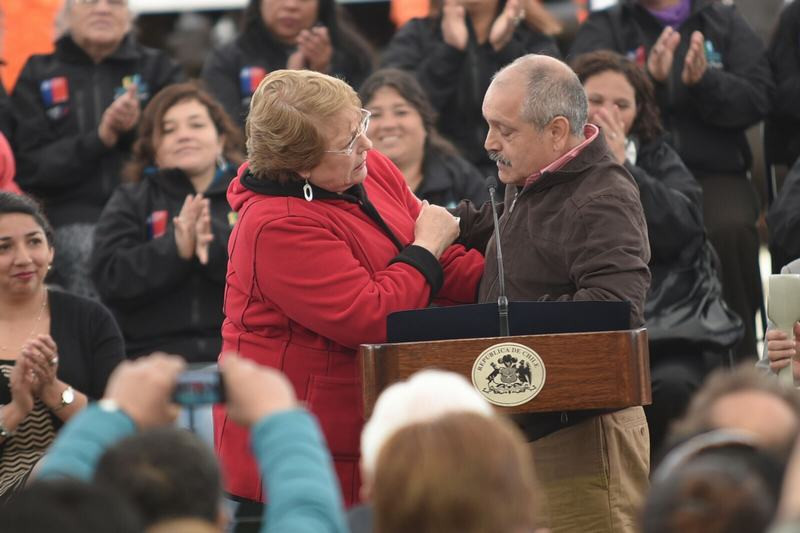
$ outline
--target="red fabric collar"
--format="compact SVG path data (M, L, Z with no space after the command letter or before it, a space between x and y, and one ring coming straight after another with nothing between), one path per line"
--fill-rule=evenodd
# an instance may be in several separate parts
M593 124L585 124L583 133L585 140L575 147L551 163L541 170L528 177L525 182L526 186L531 184L538 180L541 175L546 172L551 173L559 170L576 156L599 135L599 128Z

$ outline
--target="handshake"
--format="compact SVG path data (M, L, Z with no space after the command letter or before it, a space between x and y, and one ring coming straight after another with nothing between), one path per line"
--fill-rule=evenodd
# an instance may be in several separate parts
M209 392L216 393L225 390L224 398L229 416L237 423L249 427L265 416L296 407L297 401L292 386L283 374L276 370L258 365L233 353L224 353L220 359L219 372L203 371L186 372L186 363L181 357L162 353L155 353L149 356L121 363L111 375L103 400L105 404L114 406L129 416L140 430L171 424L177 418L180 408L178 402L185 405L197 404L198 394L203 399ZM221 393L217 399L222 399Z

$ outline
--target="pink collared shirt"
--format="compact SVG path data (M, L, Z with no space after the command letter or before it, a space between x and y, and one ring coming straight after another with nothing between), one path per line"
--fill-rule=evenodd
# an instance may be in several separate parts
M544 172L553 172L557 171L573 159L589 144L599 135L599 129L596 125L587 123L584 127L583 135L584 133L585 140L575 147L551 163L541 170L528 177L525 182L526 186L531 184L538 180Z

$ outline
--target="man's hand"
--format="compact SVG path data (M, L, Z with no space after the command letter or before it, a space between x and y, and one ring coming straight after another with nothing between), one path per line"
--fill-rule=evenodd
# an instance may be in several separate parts
M120 135L131 130L137 125L141 113L141 109L137 93L137 86L133 84L129 86L124 94L116 99L104 112L101 118L101 122L98 128L98 134L103 144L110 148L114 146L118 142Z
M519 23L525 17L525 12L520 0L508 0L502 13L495 20L490 30L489 41L494 50L498 51L505 47L511 40L514 32Z
M453 47L462 51L466 49L469 35L466 23L466 12L464 7L460 4L458 0L444 0L442 21L441 26L444 42Z
M124 361L111 374L104 398L113 400L132 419L139 429L147 429L171 424L178 416L179 406L173 403L171 399L178 375L185 367L185 362L178 356L157 352L149 356L142 357L133 361Z
M694 31L691 36L689 48L684 62L684 66L682 72L682 80L685 85L690 86L697 84L702 78L706 71L708 65L704 45L704 36L700 31Z
M226 408L228 413L235 422L244 426L249 427L268 415L294 408L297 404L293 387L285 376L277 370L257 364L241 357L234 353L226 353L221 356L220 368L224 381L226 393Z
M667 25L664 29L651 50L647 59L647 70L653 79L658 82L664 82L669 76L673 64L675 51L680 41L680 34Z

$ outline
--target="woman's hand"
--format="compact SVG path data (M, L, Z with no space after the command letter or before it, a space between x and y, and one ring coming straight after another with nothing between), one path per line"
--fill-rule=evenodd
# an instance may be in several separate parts
M173 218L174 227L175 241L179 257L185 260L189 260L195 255L196 245L196 225L203 208L203 198L201 194L193 195L189 194L186 198L184 203L178 216Z
M421 209L415 224L415 240L413 244L427 249L438 259L447 247L452 244L459 234L459 220L448 212L445 208L423 201Z
M195 226L196 243L195 254L202 265L207 265L209 257L209 245L213 240L214 236L212 232L210 209L210 201L204 198L201 212L197 219Z
M525 17L525 12L520 0L508 0L502 13L495 20L490 30L489 37L489 41L495 51L499 51L503 48L510 42L514 32L519 23Z
M16 362L10 374L9 383L11 394L11 402L9 405L15 412L17 424L22 421L33 408L35 395L34 394L35 380L33 371L25 359L19 358ZM3 412L3 421L7 428L13 431L15 427L9 427L8 413Z
M670 73L674 59L674 54L680 41L680 34L671 27L667 25L664 29L650 51L648 55L646 66L648 72L653 79L658 82L665 82Z
M800 323L795 323L793 330L794 338L790 339L785 332L777 329L772 329L768 330L765 337L767 344L767 356L771 370L776 373L790 364L797 356L797 343L795 339L800 335ZM800 379L800 366L796 361L792 368L796 379Z
M442 21L441 26L444 42L452 47L462 51L466 49L469 36L466 21L466 12L464 6L460 4L458 0L444 0Z
M704 45L704 38L702 33L698 31L694 31L690 38L690 45L686 55L682 72L682 82L688 86L696 85L702 78L708 66Z
M318 72L325 73L329 73L333 52L333 48L327 28L324 26L315 26L311 28L300 32L297 38L298 51L303 55L305 65L310 69Z
M620 117L619 110L615 107L611 114L606 107L599 107L592 117L592 121L601 128L605 136L607 144L615 159L619 164L623 164L627 157L626 149L627 147L627 138L624 124Z
M20 360L24 360L33 373L34 379L34 394L41 399L47 405L59 404L61 400L61 393L63 388L56 377L58 365L57 347L50 335L40 335L27 341L21 349Z

